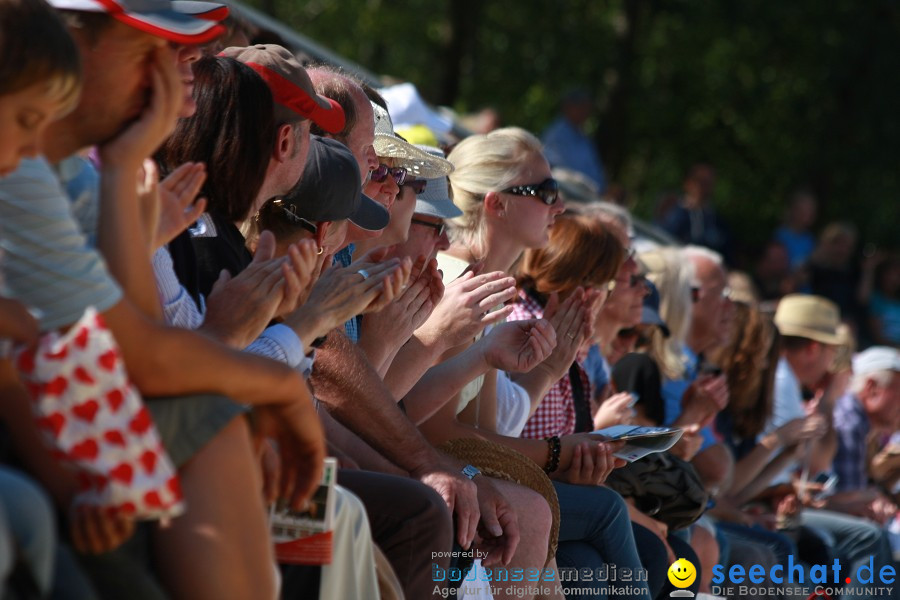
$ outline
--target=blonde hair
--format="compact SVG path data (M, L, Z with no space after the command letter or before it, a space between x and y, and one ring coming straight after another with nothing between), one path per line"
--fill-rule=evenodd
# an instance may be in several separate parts
M498 129L484 135L473 135L460 142L447 157L456 169L449 176L451 198L464 214L449 221L452 240L466 245L475 250L484 250L486 227L484 216L484 197L488 192L501 190L513 186L523 170L523 166L532 155L542 155L542 145L534 135L520 128L511 127Z
M649 352L650 356L656 361L664 375L670 379L679 379L684 375L687 358L684 353L685 339L690 328L692 305L691 286L695 276L692 263L686 259L684 251L678 248L668 247L641 253L638 258L647 271L646 276L657 287L660 297L660 315L669 328L670 336L666 339L658 329L652 335Z
M42 0L0 0L0 47L4 48L0 56L0 96L15 93L41 83L47 97L61 104L54 117L58 118L72 111L77 105L81 90L82 78L79 51L57 12Z

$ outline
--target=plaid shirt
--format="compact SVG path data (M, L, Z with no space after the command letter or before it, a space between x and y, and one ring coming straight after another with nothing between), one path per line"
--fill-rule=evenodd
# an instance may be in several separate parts
M833 412L833 422L838 438L838 448L832 464L833 470L838 476L836 491L849 491L862 490L868 486L866 459L866 441L870 428L869 420L859 400L851 393L847 393L836 402Z
M569 376L567 373L553 385L541 401L535 413L529 418L521 435L525 438L542 439L556 435L560 436L574 433L576 420L573 390ZM507 321L523 320L543 318L543 307L524 291L519 290L519 300ZM586 373L581 364L576 362L586 400L591 397L591 385Z

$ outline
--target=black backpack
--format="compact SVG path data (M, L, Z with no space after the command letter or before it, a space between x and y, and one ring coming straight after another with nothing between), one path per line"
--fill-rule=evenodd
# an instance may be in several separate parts
M671 531L685 528L700 518L708 506L709 497L697 473L691 464L667 452L658 452L614 470L607 479L606 485L624 497L633 499L636 507L642 512L666 524Z

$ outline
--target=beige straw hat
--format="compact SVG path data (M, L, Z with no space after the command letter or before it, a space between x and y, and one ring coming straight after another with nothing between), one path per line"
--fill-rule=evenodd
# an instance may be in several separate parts
M395 159L395 166L406 168L415 178L426 179L432 179L448 175L453 171L453 164L441 157L433 155L407 142L396 135L388 112L375 103L371 103L373 109L375 121L375 133L374 148L378 157Z
M805 338L825 344L832 345L840 345L843 340L838 331L840 320L839 310L836 304L823 297L804 294L790 294L781 299L776 310L774 321L781 335Z

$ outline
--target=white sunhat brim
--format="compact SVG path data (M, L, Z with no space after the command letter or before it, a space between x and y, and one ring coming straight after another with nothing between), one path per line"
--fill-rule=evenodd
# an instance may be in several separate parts
M396 160L395 166L404 167L418 179L433 179L449 175L454 169L453 165L447 160L430 154L395 136L379 133L375 133L374 148L377 156Z

